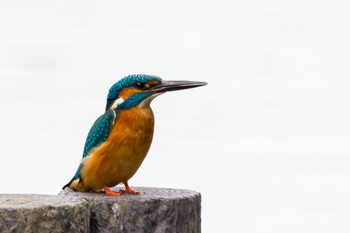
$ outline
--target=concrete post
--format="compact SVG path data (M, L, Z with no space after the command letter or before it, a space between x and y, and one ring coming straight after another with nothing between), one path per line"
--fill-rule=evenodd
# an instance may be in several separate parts
M58 196L44 195L0 195L0 232L110 232L121 232L126 233L135 232L139 233L146 232L153 232L157 233L166 232L197 233L201 232L201 220L200 216L201 208L201 198L200 193L188 190L134 187L134 189L141 193L137 196L126 194L119 197L113 197L107 196L101 193L89 193L75 192L68 188L61 192ZM114 188L115 191L120 188Z

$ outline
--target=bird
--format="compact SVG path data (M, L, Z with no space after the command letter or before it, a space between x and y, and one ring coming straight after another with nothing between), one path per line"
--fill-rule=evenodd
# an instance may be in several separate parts
M69 187L75 191L87 192L104 190L104 193L109 196L119 196L125 193L135 195L140 194L131 188L128 183L129 179L134 175L142 163L146 156L152 143L154 128L154 115L150 105L153 99L162 94L170 91L174 91L198 87L207 85L207 82L191 81L164 81L158 75L134 74L123 78L111 86L108 93L105 111L93 124L88 134L84 147L82 159L74 176L62 189ZM122 183L124 184L125 188L118 191L112 191L110 188Z

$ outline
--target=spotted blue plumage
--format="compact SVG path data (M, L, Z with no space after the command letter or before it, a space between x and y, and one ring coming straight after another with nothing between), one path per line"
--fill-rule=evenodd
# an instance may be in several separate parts
M83 158L87 156L88 156L92 149L96 148L97 147L107 140L113 125L114 125L115 119L119 111L115 113L115 111L111 109L107 111L101 116L96 120L89 132L85 143L83 155ZM80 177L80 171L82 167L82 163L81 162L74 176L70 182L70 183L74 180Z
M133 86L135 83L136 82L148 82L156 80L160 81L162 80L159 76L140 74L133 74L135 75L130 75L125 77L116 83L109 89L109 93L108 94L107 99L114 99L118 98L120 91L124 88Z
M146 83L152 81L156 81L156 80L161 82L162 80L160 77L152 75L138 74L134 74L136 75L130 75L125 77L113 85L109 90L109 92L107 96L106 107L106 111L112 106L114 102L119 96L120 91L124 88L132 87L137 82L142 82Z
M115 118L115 114L113 110L108 110L101 116L96 120L89 132L85 143L83 155L83 158L86 157L91 150L92 149L98 146L102 143L108 138L109 134L114 122Z

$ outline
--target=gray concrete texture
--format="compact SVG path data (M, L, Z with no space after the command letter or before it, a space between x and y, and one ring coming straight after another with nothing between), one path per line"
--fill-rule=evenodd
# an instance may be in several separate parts
M138 195L125 194L119 197L115 197L107 196L102 193L89 193L75 192L68 188L60 192L58 196L44 195L12 195L6 194L0 195L0 232L121 232L125 233L138 232L153 232L157 233L166 232L197 233L201 231L201 196L198 192L187 190L156 188L135 187L134 189L141 193ZM117 191L120 187L116 187L112 190Z

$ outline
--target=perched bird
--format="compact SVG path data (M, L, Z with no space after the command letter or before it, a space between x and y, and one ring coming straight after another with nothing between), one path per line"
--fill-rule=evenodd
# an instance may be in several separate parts
M163 81L159 76L145 75L131 75L122 79L113 85L109 90L105 113L96 120L89 132L84 147L83 158L74 176L63 188L69 187L77 191L95 191L103 189L106 195L119 196L124 193L139 194L130 188L127 181L135 174L146 156L152 142L154 126L154 116L150 104L153 99L161 94L166 92L191 88L202 86L208 84L204 82L184 81ZM117 192L113 192L109 188L121 183L125 184L125 190L121 190Z

